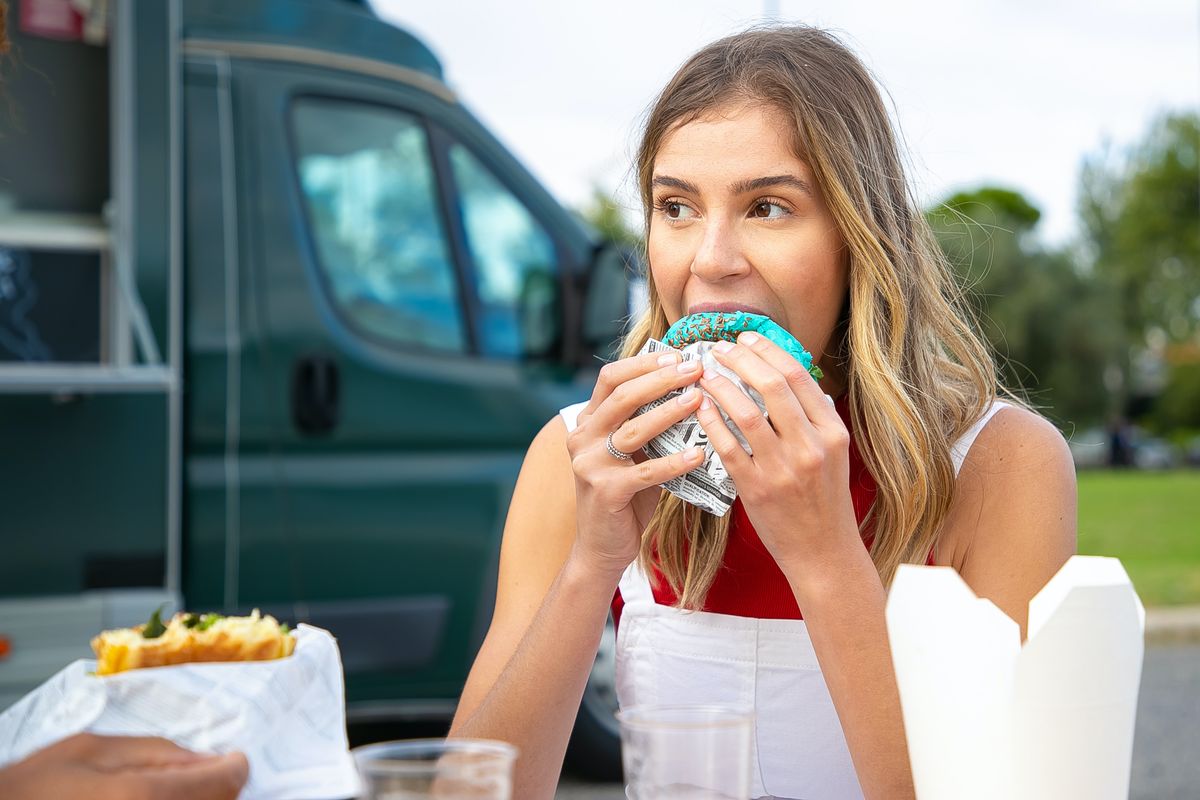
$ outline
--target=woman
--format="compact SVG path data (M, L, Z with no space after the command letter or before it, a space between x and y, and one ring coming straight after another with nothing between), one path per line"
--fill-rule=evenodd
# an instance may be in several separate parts
M956 287L907 185L889 119L871 77L856 57L830 34L806 26L749 30L706 46L679 69L651 110L637 161L646 217L650 303L628 337L623 358L604 367L590 400L550 421L532 444L516 488L504 535L494 620L463 692L451 735L502 738L521 747L515 797L552 798L570 730L610 605L619 614L618 687L622 702L753 700L757 714L754 792L792 798L911 798L913 790L884 617L886 590L900 562L929 563L955 567L976 593L991 600L1025 627L1028 601L1075 551L1075 477L1066 444L1052 426L1020 404L998 401L995 368L960 307ZM716 356L765 398L769 420L729 381L669 357L633 354L687 313L741 309L771 316L815 355L824 375L819 384L772 342L745 333ZM739 501L724 519L689 509L658 485L698 466L699 452L625 460L664 428L694 412L737 485ZM699 390L634 419L636 410L671 390L697 382L746 434L754 455L740 448L711 401Z

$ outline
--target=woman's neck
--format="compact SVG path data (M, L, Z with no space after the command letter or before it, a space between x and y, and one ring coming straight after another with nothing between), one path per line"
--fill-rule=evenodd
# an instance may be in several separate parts
M840 365L836 364L832 358L825 358L819 365L825 376L819 381L820 388L828 395L836 400L844 394L848 387L848 376L845 369Z

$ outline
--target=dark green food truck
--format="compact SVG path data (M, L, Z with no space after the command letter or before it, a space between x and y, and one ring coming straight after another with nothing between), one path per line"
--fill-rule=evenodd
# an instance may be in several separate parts
M558 408L585 397L627 314L629 259L565 210L461 104L428 47L355 3L325 0L119 0L78 35L47 33L20 13L40 4L11 4L14 55L4 64L0 105L0 709L72 660L89 654L88 641L100 629L140 623L157 607L244 614L252 609L330 629L341 643L350 720L448 719L491 617L499 543L511 492L527 443ZM605 646L583 705L572 750L576 761L602 773L618 769L609 652Z

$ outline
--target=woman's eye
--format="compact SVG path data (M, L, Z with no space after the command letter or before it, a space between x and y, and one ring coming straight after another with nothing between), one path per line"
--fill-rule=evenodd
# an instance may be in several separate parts
M765 219L776 218L780 218L786 216L790 213L785 207L778 203L767 201L759 201L752 207L752 216Z
M674 220L687 219L691 209L683 203L673 201L669 201L663 204L664 211L667 217Z

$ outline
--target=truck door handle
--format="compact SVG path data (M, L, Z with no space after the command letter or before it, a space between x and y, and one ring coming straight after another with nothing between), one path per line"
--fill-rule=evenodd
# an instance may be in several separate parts
M298 430L307 434L323 434L332 431L339 422L339 375L336 361L326 356L314 355L299 359L293 368L291 394L293 423Z

